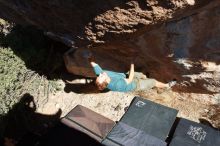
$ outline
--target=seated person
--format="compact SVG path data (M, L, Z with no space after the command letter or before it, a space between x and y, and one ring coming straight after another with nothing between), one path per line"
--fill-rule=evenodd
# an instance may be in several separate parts
M99 90L103 91L101 90L107 89L111 91L127 92L130 91L146 90L150 89L154 87L163 88L171 88L174 84L175 86L176 81L172 81L166 84L158 81L157 80L148 78L144 75L142 73L134 72L134 64L131 64L131 65L128 78L126 78L126 74L122 73L115 72L111 71L103 70L102 69L98 64L93 61L89 61L92 66L97 77L95 82Z

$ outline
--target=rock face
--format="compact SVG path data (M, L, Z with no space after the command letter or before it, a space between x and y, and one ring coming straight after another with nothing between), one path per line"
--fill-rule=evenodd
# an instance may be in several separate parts
M69 71L76 74L88 76L94 76L91 68L85 58L85 52L89 49L95 57L97 62L104 68L116 71L127 71L131 61L134 60L136 70L145 73L158 80L165 82L175 78L179 81L179 85L175 89L183 91L205 93L216 92L220 92L220 81L219 77L220 71L219 67L220 59L220 1L218 0L154 0L133 0L129 1L121 0L91 0L81 1L77 0L73 1L49 0L42 1L34 0L30 1L26 0L0 0L0 17L24 25L34 25L45 30L45 34L53 38L61 41L74 48L73 51L65 55L65 62Z

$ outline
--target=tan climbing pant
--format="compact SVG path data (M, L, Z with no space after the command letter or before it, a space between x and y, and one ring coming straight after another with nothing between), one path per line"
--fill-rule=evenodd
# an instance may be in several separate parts
M137 86L135 90L137 91L146 90L153 89L151 88L155 87L156 83L156 80L151 78L147 78L145 74L144 76L144 74L139 72L135 72L134 75L134 81L135 81Z

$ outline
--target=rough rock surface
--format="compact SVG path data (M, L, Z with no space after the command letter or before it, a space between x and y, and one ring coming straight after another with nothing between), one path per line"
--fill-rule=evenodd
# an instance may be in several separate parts
M117 36L121 39L121 35L133 33L146 26L154 25L171 19L172 18L180 18L188 15L201 8L209 6L209 3L216 4L217 0L211 2L207 0L167 0L163 1L159 0L148 0L144 1L140 0L98 0L100 1L92 0L81 1L79 0L72 1L52 0L41 1L35 0L30 1L26 0L0 0L0 7L1 9L0 16L17 23L24 24L31 24L42 28L47 31L51 32L70 43L74 45L79 42L79 46L83 45L87 42L100 42L112 40L115 40Z
M219 35L220 31L219 23L220 17L219 13L220 5L208 9L204 9L187 17L182 18L178 20L167 22L157 27L145 32L125 41L121 40L115 41L98 46L90 48L90 50L96 57L98 62L103 68L123 72L128 71L129 63L134 59L137 70L147 74L151 77L155 78L163 82L167 82L175 78L179 81L179 85L175 87L176 91L203 93L216 93L220 92L220 76L219 72L220 68L220 44L219 46L220 39ZM81 48L66 55L65 57L68 70L73 73L83 75L88 74L92 76L92 71L85 59L83 55L87 50L86 48ZM108 58L108 60L104 59L102 58ZM84 71L85 74L81 73Z
M220 36L219 38L220 29L219 24L220 14L219 10L220 4L219 0L156 0L133 0L129 1L123 0L102 0L98 1L92 0L81 1L77 0L73 1L49 0L42 1L34 0L30 1L26 0L0 0L0 17L24 25L34 25L45 30L45 34L55 39L59 40L72 47L77 48L72 54L65 58L68 70L75 74L93 76L92 71L84 56L84 51L90 49L96 58L98 63L104 68L119 71L127 71L131 60L135 59L136 70L146 73L150 76L164 82L170 81L175 78L179 80L179 85L176 90L191 92L206 93L219 92L219 73L215 70L219 70ZM215 69L208 72L207 67L210 68L210 62Z

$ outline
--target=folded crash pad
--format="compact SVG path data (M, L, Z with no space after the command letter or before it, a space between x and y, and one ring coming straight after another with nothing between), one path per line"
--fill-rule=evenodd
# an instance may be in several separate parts
M115 124L115 122L93 111L87 108L80 105L77 105L74 109L69 112L61 121L64 124L70 127L78 130L86 134L100 142L101 142L104 137L108 134Z
M220 131L218 131L212 128L202 124L187 120L188 119L180 119L170 144L170 146L220 146Z
M60 122L54 127L48 131L45 135L41 137L40 141L32 145L30 144L23 143L18 146L21 146L42 146L103 146L101 143L96 140L92 138L86 134L80 131L70 127Z

